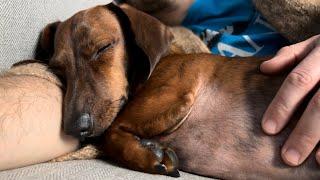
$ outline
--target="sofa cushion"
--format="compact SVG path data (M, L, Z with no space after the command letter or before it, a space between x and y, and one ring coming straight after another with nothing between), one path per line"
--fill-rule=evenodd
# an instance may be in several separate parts
M51 22L58 20L64 20L80 10L99 4L107 4L112 0L22 0L1 0L0 3L0 70L8 68L14 63L21 60L33 58L35 47L39 34L44 26Z
M90 179L99 180L105 180L109 179L116 180L136 180L134 179L141 180L161 180L165 179L180 180L203 180L210 179L203 177L182 172L181 173L181 177L177 179L166 176L158 175L153 175L130 170L112 165L106 162L99 160L80 160L76 161L69 161L57 163L45 163L26 167L18 169L11 170L0 172L0 179L9 179L20 180L30 179L34 180L38 179L45 180L65 179L86 180Z

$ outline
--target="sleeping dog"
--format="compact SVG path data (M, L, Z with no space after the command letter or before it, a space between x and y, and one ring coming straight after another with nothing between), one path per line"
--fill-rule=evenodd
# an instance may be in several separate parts
M295 168L284 165L280 157L280 148L297 121L292 121L282 133L275 137L266 136L260 128L260 118L284 79L284 75L271 77L260 74L258 66L265 58L227 58L207 54L167 55L168 48L173 37L169 29L156 19L125 4L120 7L113 4L104 6L99 6L79 12L66 21L49 24L44 30L40 39L41 54L49 59L48 63L52 69L66 84L64 103L63 127L65 132L76 137L83 138L102 135L101 148L109 158L132 169L150 173L179 176L178 169L206 176L231 179L320 179L320 174L313 155L301 166ZM301 114L296 114L296 120Z

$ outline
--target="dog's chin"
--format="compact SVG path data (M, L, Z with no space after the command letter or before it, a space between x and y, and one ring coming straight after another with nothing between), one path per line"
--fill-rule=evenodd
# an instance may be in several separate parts
M116 118L118 114L127 102L127 96L124 95L120 97L122 98L115 98L118 100L115 100L110 103L110 100L106 101L101 101L103 102L99 105L103 104L105 105L99 106L101 107L97 106L100 104L98 103L93 107L98 107L100 108L92 108L92 112L91 110L93 121L93 128L91 134L87 137L95 137L100 136L109 128L112 123Z
M94 127L93 131L88 137L92 138L93 137L97 137L102 135L110 126L115 118L115 116L112 120L108 120L104 126L100 126Z
M118 114L123 106L124 105L120 103L115 106L116 105L112 105L112 107L105 108L108 110L104 110L104 113L101 113L101 115L95 118L93 118L93 130L91 134L87 137L95 137L100 136L110 127L112 123L116 118Z

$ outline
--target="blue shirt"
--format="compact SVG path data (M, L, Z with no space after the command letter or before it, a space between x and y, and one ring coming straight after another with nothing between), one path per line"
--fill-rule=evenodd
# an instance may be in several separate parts
M255 8L251 0L196 0L190 8L186 17L183 22L184 26L190 29L199 36L207 45L211 50L213 54L218 54L231 57L238 56L242 57L253 56L268 56L273 55L282 47L288 44L287 40L274 30L274 29L261 15Z

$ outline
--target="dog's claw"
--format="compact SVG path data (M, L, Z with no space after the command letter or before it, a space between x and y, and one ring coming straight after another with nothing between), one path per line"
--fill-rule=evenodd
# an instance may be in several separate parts
M159 174L166 175L174 177L180 177L180 174L177 168L179 163L178 162L178 158L174 151L172 149L165 147L162 146L158 143L154 141L146 139L141 139L140 142L142 146L150 150L155 156L156 160L155 164L153 168L153 172Z
M173 168L174 167L178 167L179 162L178 158L176 154L172 149L168 148L165 150L165 153L169 158L171 160Z
M180 177L180 174L178 170L176 169L172 170L174 171L168 173L168 175L172 177L177 177L175 178Z

